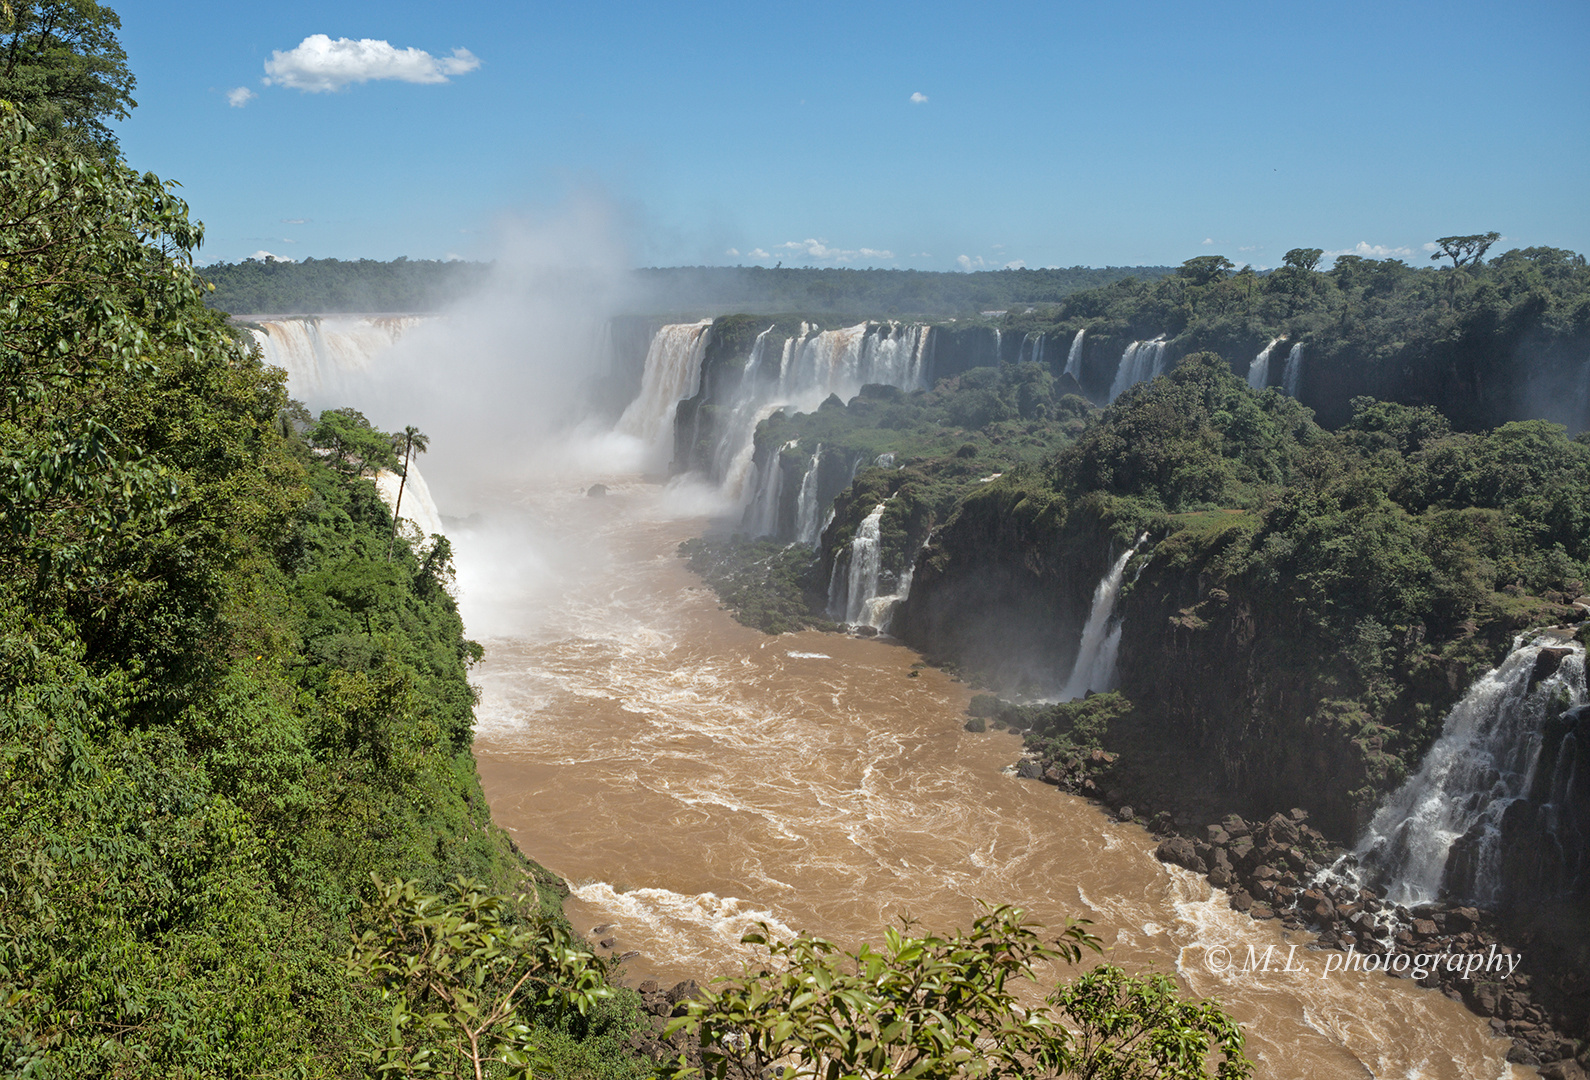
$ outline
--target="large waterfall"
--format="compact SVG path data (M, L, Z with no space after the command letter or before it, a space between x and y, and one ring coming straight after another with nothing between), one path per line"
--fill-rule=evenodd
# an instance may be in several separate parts
M1018 355L1018 362L1030 362L1042 364L1044 351L1045 337L1044 332L1029 332L1023 339Z
M1109 393L1109 400L1113 401L1131 385L1154 378L1164 372L1166 341L1162 335L1150 341L1134 341L1124 351Z
M1511 804L1530 793L1541 753L1544 728L1564 707L1585 702L1583 647L1543 636L1519 640L1503 663L1477 680L1445 719L1441 734L1416 773L1382 803L1357 848L1358 865L1386 887L1389 900L1411 906L1437 899L1445 890L1459 893L1462 899L1493 903L1500 897L1503 818ZM1549 675L1543 669L1557 662Z
M1122 624L1112 616L1123 584L1126 565L1147 538L1146 532L1138 537L1137 541L1117 558L1095 589L1088 618L1084 626L1076 659L1058 700L1069 701L1084 697L1088 691L1105 692L1113 687Z
M1287 396L1297 398L1300 387L1303 365L1304 348L1302 342L1293 343L1286 359L1283 374L1283 389Z
M654 460L666 454L673 441L673 422L678 402L695 392L702 362L708 342L711 319L695 323L664 325L654 336L646 358L640 394L625 410L617 425L618 432L637 438L649 448Z
M1077 330L1069 349L1063 374L1068 375L1080 382L1082 353L1085 328Z
M288 371L290 391L296 398L317 404L343 393L342 382L350 376L359 377L369 371L373 358L399 341L409 330L435 317L403 315L391 316L317 316L264 321L248 329L261 351L265 362Z
M818 492L818 480L822 465L824 451L822 444L818 444L803 476L796 503L795 541L808 546L816 546L829 519L824 517L825 505Z
M1282 338L1273 338L1255 357L1251 363L1247 375L1247 383L1250 388L1256 390L1264 390L1268 384L1270 360L1273 351Z

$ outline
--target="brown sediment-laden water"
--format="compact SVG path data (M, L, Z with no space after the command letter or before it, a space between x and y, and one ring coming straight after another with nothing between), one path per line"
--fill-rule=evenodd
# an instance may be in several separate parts
M1051 926L1072 915L1091 919L1109 958L1129 969L1174 972L1190 993L1220 998L1243 1024L1259 1077L1510 1077L1504 1040L1456 1001L1387 975L1325 970L1337 952L1309 950L1310 936L1236 914L1201 878L1153 859L1155 840L1136 825L1115 823L1098 806L1004 771L1021 753L1017 736L962 730L968 688L895 643L811 632L772 637L735 623L676 554L677 544L708 526L657 486L606 477L607 498L589 498L577 487L524 488L477 526L456 529L466 620L488 650L474 677L482 691L475 752L494 815L528 853L570 882L567 912L576 927L630 953L629 978L703 979L735 971L746 954L737 939L758 919L784 934L806 929L852 948L904 913L937 930L971 923L978 899L1020 905ZM1261 965L1271 947L1268 970L1243 971L1250 955Z

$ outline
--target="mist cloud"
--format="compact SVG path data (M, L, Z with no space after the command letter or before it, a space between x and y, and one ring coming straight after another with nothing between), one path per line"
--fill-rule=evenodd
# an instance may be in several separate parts
M271 59L265 62L265 84L283 86L307 92L333 92L352 84L376 80L390 80L421 84L447 83L450 76L465 74L478 68L482 62L467 49L455 48L450 56L438 57L417 48L398 49L385 40L339 38L334 40L324 33L307 36L296 48L286 52L273 51Z

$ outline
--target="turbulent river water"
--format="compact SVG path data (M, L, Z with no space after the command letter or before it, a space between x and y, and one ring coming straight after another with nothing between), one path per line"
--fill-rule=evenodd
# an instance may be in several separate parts
M525 851L565 878L574 890L565 908L578 929L615 940L629 978L704 979L738 970L741 934L759 918L784 934L806 929L852 947L904 912L938 930L970 924L978 899L1019 904L1053 926L1068 916L1090 917L1112 960L1130 969L1174 972L1192 993L1222 999L1244 1025L1259 1077L1493 1077L1514 1075L1502 1059L1508 1044L1458 1003L1394 977L1325 971L1333 952L1308 950L1309 937L1237 915L1201 878L1155 861L1151 836L1047 785L1005 774L1021 748L1015 735L966 733L961 725L969 690L897 644L812 632L774 637L737 625L676 555L677 544L709 525L655 485L609 477L606 498L589 498L575 485L521 489L476 524L455 528L466 621L488 650L474 677L482 691L475 753L494 815ZM1275 945L1269 971L1240 972L1251 945L1257 959Z

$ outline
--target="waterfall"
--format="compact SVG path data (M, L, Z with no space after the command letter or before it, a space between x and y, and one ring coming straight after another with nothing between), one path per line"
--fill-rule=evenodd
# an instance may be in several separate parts
M781 461L783 452L792 449L798 444L798 440L790 440L779 449L772 452L758 470L755 489L755 499L747 510L745 519L749 534L753 537L771 536L778 534L778 521L783 472Z
M1302 374L1304 350L1302 341L1293 344L1286 359L1283 374L1283 388L1286 395L1293 398L1297 398Z
M824 525L821 515L823 508L818 501L818 478L824 453L822 444L818 444L804 474L798 495L796 513L796 541L814 548L820 540Z
M1163 373L1166 342L1162 335L1151 341L1133 341L1123 352L1109 395L1111 402L1132 385L1155 377Z
M1059 700L1068 701L1083 697L1090 690L1102 693L1112 688L1115 678L1116 661L1121 633L1121 623L1112 619L1124 578L1125 569L1130 559L1147 539L1146 532L1112 564L1095 589L1089 615L1083 629L1076 659Z
M1584 703L1584 649L1543 635L1527 640L1521 636L1504 662L1477 680L1445 719L1440 737L1427 753L1418 771L1384 801L1355 849L1360 868L1387 887L1387 899L1410 907L1440 898L1449 871L1463 860L1471 899L1487 904L1500 898L1501 822L1509 806L1530 793L1540 752L1544 725L1556 716L1564 699L1574 706ZM1558 649L1545 658L1561 661L1549 677L1536 677L1544 651Z
M1082 352L1085 331L1085 327L1077 331L1070 346L1063 374L1070 375L1080 383Z
M654 336L647 354L640 394L625 410L615 428L618 432L637 438L651 449L653 458L665 458L672 445L673 423L678 402L695 394L712 320L704 320L696 323L664 325Z
M764 401L778 400L800 411L811 411L832 393L846 400L855 395L863 384L880 383L911 390L922 387L930 328L919 324L904 325L893 322L881 324L864 323L831 331L818 331L803 322L800 334L787 340L781 356L778 385L760 390Z
M1024 338L1018 356L1018 362L1027 361L1042 364L1045 336L1043 332L1028 332Z
M345 394L343 382L349 376L361 376L369 371L372 361L417 326L433 317L417 316L320 316L264 321L250 331L266 363L287 370L290 394L315 406Z
M830 582L829 611L831 617L848 625L871 625L867 620L869 603L876 597L881 566L881 519L887 503L878 503L859 525L850 546L847 572L844 578L840 578L840 564L836 558Z
M1271 355L1276 345L1284 338L1274 338L1261 350L1250 364L1247 376L1247 385L1254 390L1264 390L1269 382L1269 367Z
M770 326L758 334L742 370L740 381L731 413L719 432L713 455L712 472L721 479L723 492L738 503L744 498L746 481L754 452L754 435L757 425L778 410L780 406L759 401L756 384L764 361L768 338L774 328Z

